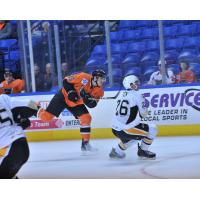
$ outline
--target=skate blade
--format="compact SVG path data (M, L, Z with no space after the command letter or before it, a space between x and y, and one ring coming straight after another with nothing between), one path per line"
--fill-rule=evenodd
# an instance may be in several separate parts
M99 154L98 153L98 151L82 151L81 154L81 156L91 156Z
M115 157L109 157L110 160L121 160L125 159L125 157L121 158Z
M156 160L156 157L151 158L143 157L138 156L138 160Z

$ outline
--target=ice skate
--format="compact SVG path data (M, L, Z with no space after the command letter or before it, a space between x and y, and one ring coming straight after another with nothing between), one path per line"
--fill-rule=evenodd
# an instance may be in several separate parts
M140 146L139 145L138 143L138 150L137 154L139 158L144 159L155 159L156 158L156 154L150 151L146 150L142 150Z
M121 159L125 158L125 156L126 154L122 152L121 156L120 154L116 152L115 148L112 148L111 153L110 151L109 157L113 159Z
M89 155L94 154L98 152L98 149L94 147L92 147L90 143L88 142L90 141L82 141L81 149L82 153L82 155Z

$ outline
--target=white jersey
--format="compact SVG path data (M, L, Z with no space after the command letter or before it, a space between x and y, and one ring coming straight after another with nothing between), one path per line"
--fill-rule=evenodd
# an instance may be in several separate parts
M131 90L127 90L122 94L120 99L117 100L117 105L116 112L113 118L112 123L112 128L119 131L121 130L128 129L132 128L136 126L140 123L141 123L141 116L145 116L147 114L147 110L145 106L145 101L143 97L140 93L139 91Z
M12 97L14 98L12 98L7 95L4 94L0 95L0 149L10 145L11 143L17 139L25 136L24 132L21 126L17 126L17 125L14 121L13 116L12 109L17 107L26 106L30 103L30 100L17 100L19 99Z
M157 71L153 73L152 74L150 77L150 79L148 83L148 84L157 85L163 84L162 83L162 76L160 72L161 71ZM169 84L175 83L175 77L174 73L170 70L168 68L166 75L166 83Z

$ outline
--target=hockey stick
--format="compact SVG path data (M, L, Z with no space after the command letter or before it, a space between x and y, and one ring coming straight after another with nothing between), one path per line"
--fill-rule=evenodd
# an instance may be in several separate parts
M107 97L102 97L98 99L94 98L90 98L90 100L105 100L116 99L119 95L123 87L122 83L121 82L119 90L116 94L115 96Z
M115 99L118 97L121 91L121 88L116 94L115 96L109 97L101 97L100 99L104 100Z

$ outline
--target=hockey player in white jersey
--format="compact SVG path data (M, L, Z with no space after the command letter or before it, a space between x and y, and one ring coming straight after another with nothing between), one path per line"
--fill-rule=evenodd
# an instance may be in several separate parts
M133 75L126 76L123 81L123 85L126 90L122 95L122 97L117 101L117 105L116 112L113 118L112 123L112 130L113 134L121 140L117 146L111 150L110 155L109 153L110 158L125 158L125 150L133 144L139 140L141 140L141 145L138 144L138 150L137 155L142 158L154 159L157 155L155 153L148 151L148 149L157 134L157 127L153 124L148 124L142 123L141 118L147 116L148 111L145 105L145 101L142 95L140 94L139 89L140 82L138 78Z
M29 149L27 141L23 130L30 126L30 121L28 118L37 113L38 109L35 102L31 101L27 99L23 100L18 100L18 98L12 98L7 95L3 94L4 95L0 95L0 178L14 178L19 170L22 166L28 159L29 155Z

